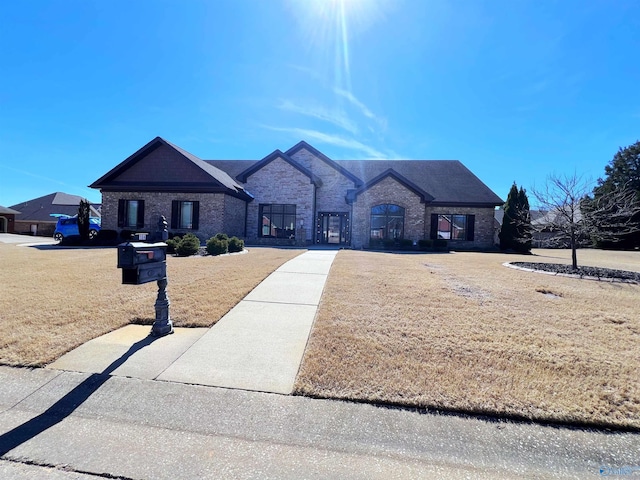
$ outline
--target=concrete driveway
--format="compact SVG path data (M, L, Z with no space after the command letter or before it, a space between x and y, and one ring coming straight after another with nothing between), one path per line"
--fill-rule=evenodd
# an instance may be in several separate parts
M15 244L23 245L28 246L28 245L51 244L58 244L52 237L44 237L24 235L11 234L5 233L0 233L0 243Z

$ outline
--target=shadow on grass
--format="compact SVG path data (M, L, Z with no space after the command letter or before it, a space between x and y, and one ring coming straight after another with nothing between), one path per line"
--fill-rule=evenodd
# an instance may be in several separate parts
M0 457L17 447L59 423L69 416L79 407L109 379L111 374L136 352L149 345L158 338L151 335L133 344L123 355L108 366L103 372L91 375L56 402L44 412L15 428L5 433L0 436Z

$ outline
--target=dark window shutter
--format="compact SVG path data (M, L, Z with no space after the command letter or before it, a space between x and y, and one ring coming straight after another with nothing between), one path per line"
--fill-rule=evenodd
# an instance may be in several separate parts
M180 202L176 200L172 201L171 222L171 227L172 229L176 229L178 228L179 206Z
M144 201L139 199L138 204L137 221L136 228L141 230L144 226Z
M432 213L431 218L430 239L434 240L437 239L438 221L438 214L433 214Z
M470 241L474 241L475 227L475 215L467 215L467 236L466 240Z
M119 199L118 202L118 216L117 223L119 228L124 227L125 221L125 211L126 201L123 199Z
M196 231L199 227L199 201L195 201L193 202L192 223L192 229Z

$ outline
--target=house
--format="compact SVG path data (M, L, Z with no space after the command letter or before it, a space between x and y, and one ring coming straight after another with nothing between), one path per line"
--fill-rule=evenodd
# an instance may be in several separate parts
M14 230L15 233L45 236L52 236L54 232L57 222L57 218L51 216L52 214L77 215L80 202L84 197L60 192L55 192L50 194L11 206L11 208L17 210L21 213L16 216ZM94 217L100 217L100 212L99 205L90 205L90 215Z
M0 206L0 233L14 233L15 229L15 216L21 213L20 212L10 208Z
M354 160L334 161L304 141L285 151L276 150L260 160L203 160L158 136L89 186L102 192L102 229L155 232L161 214L167 218L170 232L177 234L192 232L204 240L220 232L241 237L249 244L278 245L330 244L364 249L379 240L412 240L446 238L454 248L492 248L494 241L494 208L505 203L459 161L393 160Z

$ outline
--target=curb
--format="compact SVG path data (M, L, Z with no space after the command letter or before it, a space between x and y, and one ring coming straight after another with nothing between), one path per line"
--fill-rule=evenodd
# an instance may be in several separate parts
M501 264L506 267L522 271L531 272L540 274L544 274L553 276L557 276L603 282L608 283L624 283L638 285L640 283L634 280L621 279L617 278L610 278L596 277L584 275L552 272L541 270L532 269L513 265L509 262Z

